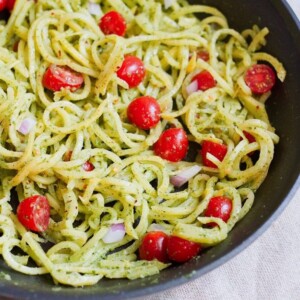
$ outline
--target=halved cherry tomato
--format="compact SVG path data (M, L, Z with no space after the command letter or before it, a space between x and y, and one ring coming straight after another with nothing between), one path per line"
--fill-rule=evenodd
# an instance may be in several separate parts
M248 132L247 131L243 131L243 132L249 143L257 142L256 141L256 140L254 136Z
M15 3L15 0L7 0L6 3L7 1L6 8L10 11L12 11L14 7Z
M227 152L227 146L223 144L217 143L210 141L204 141L202 145L201 153L202 157L203 163L205 166L213 168L217 168L217 166L207 158L207 153L209 153L214 156L221 161L223 160Z
M43 196L39 195L34 195L27 198L22 201L18 206L17 211L17 215L18 219L23 226L32 231L41 232L45 231L48 227L50 219L50 207L47 198Z
M160 119L160 114L161 112L160 107L156 99L150 96L143 96L138 98L137 98L130 103L127 109L127 114L129 121L133 123L138 127L145 130L149 130L157 125Z
M247 70L245 74L244 79L247 85L251 90L254 93L258 94L262 94L267 92L271 90L275 84L276 78L276 76L274 70L269 66L265 64L257 64L252 66Z
M167 254L169 259L176 262L182 263L187 261L198 255L201 249L200 245L194 242L189 241L176 236L170 236L167 241Z
M123 80L128 84L130 88L138 86L143 80L145 76L146 73L143 61L138 58L138 57L130 55L126 55L123 62L121 66L117 72L117 76Z
M210 57L209 54L206 50L200 50L198 51L197 52L197 58L199 58L207 62L207 60L208 62Z
M7 0L0 0L0 11L2 11L6 8L7 4Z
M85 162L82 166L83 170L89 172L94 170L95 168L93 164L90 162L89 161Z
M100 19L99 26L100 28L105 35L115 34L119 36L124 36L126 31L126 22L123 16L117 12L115 11L111 11L107 13Z
M140 259L150 261L156 259L160 261L161 262L167 262L168 260L166 248L167 248L168 235L163 232L159 231L152 231L154 232L150 232L145 235L139 248L139 255Z
M220 218L225 222L227 222L230 217L232 209L232 201L231 199L224 196L217 196L219 197L215 197L211 198L206 209L204 213L206 217L213 217ZM215 223L210 223L207 225L211 226L215 226L217 224Z
M207 71L205 70L196 75L192 78L192 81L194 81L196 80L198 84L198 90L202 90L203 91L207 90L216 86L216 82L212 75Z
M171 128L164 131L161 135L158 140L154 145L154 150L155 154L163 158L172 162L176 162L182 160L186 156L188 149L189 144L186 132L181 128Z
M75 71L66 66L59 66L52 64L47 69L44 74L43 79L43 86L48 89L54 91L59 91L63 88L67 88L74 92L75 91L80 88L83 83L84 80L82 74L78 73Z

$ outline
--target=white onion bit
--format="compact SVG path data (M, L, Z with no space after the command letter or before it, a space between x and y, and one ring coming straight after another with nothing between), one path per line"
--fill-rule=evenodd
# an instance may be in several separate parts
M36 124L36 120L32 118L25 118L21 123L20 128L19 126L18 131L24 135L26 135L30 133Z
M95 15L97 16L101 15L101 10L100 5L92 2L89 2L88 5L88 10L91 15Z
M106 234L102 239L104 243L108 244L118 242L122 240L124 238L125 234L125 227L123 223L118 223L111 225L111 226Z
M179 187L186 183L187 182L193 177L201 171L201 167L197 165L195 165L191 167L183 170L176 175L172 176L170 179L171 184L177 187Z
M171 7L173 3L173 0L164 0L164 8L167 9Z
M197 80L192 81L186 88L186 91L188 95L190 95L198 90L198 84Z

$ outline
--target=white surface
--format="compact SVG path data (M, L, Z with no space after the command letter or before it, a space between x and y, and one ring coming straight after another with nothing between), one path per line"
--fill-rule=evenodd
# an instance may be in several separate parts
M200 278L189 283L167 291L143 298L143 300L191 300L195 299L204 300L271 300L300 300L300 188L288 206L278 219L271 226L266 232L245 250L227 263ZM288 0L288 1L300 18L300 0Z

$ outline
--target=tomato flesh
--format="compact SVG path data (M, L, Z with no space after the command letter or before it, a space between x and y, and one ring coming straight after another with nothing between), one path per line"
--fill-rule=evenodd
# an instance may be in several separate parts
M124 36L126 31L126 22L122 15L115 11L111 11L107 13L100 19L99 26L102 31L105 35L115 34L119 36Z
M201 249L200 245L194 242L189 241L176 236L170 236L167 241L167 252L168 258L172 261L180 263L186 262L187 261L198 255Z
M197 58L199 58L207 62L207 60L208 62L210 57L209 54L206 50L200 50L198 51L197 52Z
M192 82L195 81L197 81L198 86L198 90L206 91L207 90L216 86L216 82L212 75L208 71L204 70L196 75L192 78Z
M156 99L150 96L143 96L138 98L137 98L130 103L127 110L127 116L130 122L134 124L138 127L144 130L148 130L156 126L160 120L160 114L161 112L160 107Z
M146 234L143 239L140 247L139 248L139 255L140 259L150 261L156 259L160 261L161 262L167 262L168 260L167 253L167 249L166 251L167 245L168 235L163 232L159 231L154 231Z
M6 8L10 11L12 11L14 7L16 1L14 0L7 0L6 3Z
M177 162L181 160L186 156L188 149L189 144L186 132L181 128L171 128L164 131L161 135L158 140L154 145L154 153L162 158L172 162Z
M89 161L85 162L82 166L83 170L87 172L93 171L95 168L93 164L90 162Z
M257 142L256 141L256 140L254 136L248 132L247 131L243 131L243 132L249 143Z
M258 64L251 66L246 72L244 78L245 82L252 92L258 94L262 94L267 92L271 90L275 84L276 80L276 76L274 70L269 66L265 64Z
M7 6L7 0L0 0L0 11L3 11Z
M211 161L207 158L207 154L209 153L214 156L222 162L227 152L227 146L223 144L217 143L210 141L204 141L202 145L201 153L204 166L210 167L213 168L217 168L217 166Z
M138 86L143 80L146 74L146 73L143 61L138 58L138 57L130 55L126 55L128 56L125 56L124 60L120 68L118 69L117 74L118 77L128 83L129 88L132 88Z
M232 203L231 199L224 196L217 196L219 197L215 197L211 198L206 209L205 214L206 217L214 217L222 219L226 223L230 217L232 209ZM211 226L215 226L217 224L215 223L210 223L207 225Z
M18 219L23 226L32 231L41 232L45 231L48 227L50 219L50 206L46 197L39 195L34 195L27 198L22 201L18 206L17 211L17 215Z
M52 64L47 69L44 74L43 79L43 86L48 89L55 92L59 91L63 88L65 88L69 89L74 92L75 91L80 88L84 81L82 74L78 73L66 66L59 66Z

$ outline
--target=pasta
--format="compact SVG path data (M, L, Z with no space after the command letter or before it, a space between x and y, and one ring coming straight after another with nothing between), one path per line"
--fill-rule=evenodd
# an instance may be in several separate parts
M94 285L103 277L135 279L155 274L170 265L156 260L148 261L139 259L137 253L144 235L158 224L167 233L198 243L204 248L220 243L239 220L245 216L254 202L254 193L265 179L274 154L274 145L280 141L269 121L264 103L271 93L253 94L243 77L247 69L260 61L270 64L275 70L279 79L284 82L285 71L281 63L274 57L261 51L266 44L267 28L260 29L256 26L241 33L230 28L224 15L215 8L202 5L190 5L181 0L173 1L170 7L165 7L163 1L137 0L96 0L92 3L83 0L63 1L51 0L27 1L17 0L8 22L1 22L0 33L0 168L0 251L6 263L13 269L28 275L50 274L55 283L77 286ZM20 202L31 195L45 195L51 208L49 229L39 234L26 229L18 219L10 197L14 190ZM198 145L194 159L171 162L155 154L152 147L168 127L186 128L190 144ZM156 98L161 110L161 118L157 126L149 130L141 130L127 119L126 110L132 100L145 95ZM50 65L66 66L83 75L83 86L77 90L67 89L52 92L44 88L43 77ZM116 72L128 54L141 58L145 66L146 76L137 87L131 88ZM104 14L112 10L121 13L126 21L127 30L124 37L113 34L105 35L98 26L99 20ZM232 210L228 222L204 214L211 198L225 195L232 200ZM227 144L227 152L223 160L208 154L215 167L205 166L199 153L204 141ZM216 82L215 87L189 92L191 81L202 70L208 71ZM175 188L171 178L196 165L202 169L180 189ZM126 235L116 242L104 242L114 224L123 224ZM23 135L19 130L25 119L34 120L33 129ZM196 55L199 49L206 52L210 59L202 59ZM94 167L87 172L82 166L89 161ZM248 141L245 131L255 137L255 142ZM249 155L255 150L258 154L256 159ZM66 157L71 150L71 159ZM206 226L214 222L217 226ZM13 249L20 249L17 255Z

